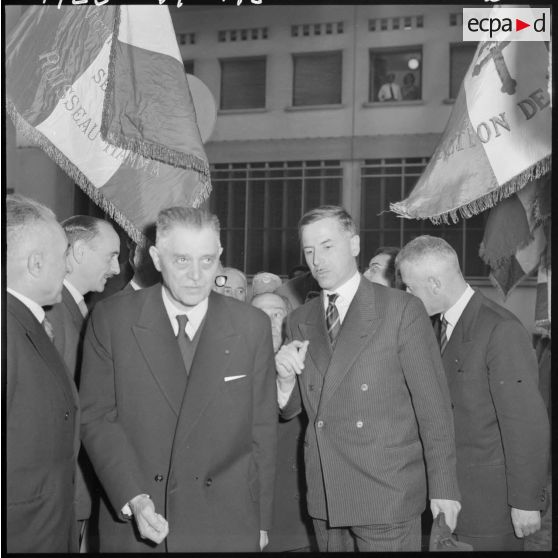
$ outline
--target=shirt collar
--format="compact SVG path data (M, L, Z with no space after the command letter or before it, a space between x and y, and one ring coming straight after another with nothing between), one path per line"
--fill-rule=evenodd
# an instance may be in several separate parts
M475 292L468 283L465 290L463 293L453 306L441 315L446 319L446 320L450 326L455 327L460 317L467 305L472 296L473 296Z
M63 281L64 285L70 293L77 305L79 305L81 301L84 301L84 298L82 294L65 278Z
M45 317L45 312L39 304L27 297L22 294L17 292L10 288L6 290L26 306L32 313L41 325Z
M339 295L339 299L345 303L349 305L356 293L360 284L361 277L359 272L357 270L352 277L339 287L333 291L324 289L324 299L327 304L327 295L335 293Z
M129 282L130 285L133 290L136 291L141 290L141 288L138 283L136 283L132 278Z
M208 306L208 298L206 298L186 312L184 309L179 308L173 303L164 286L162 286L162 294L163 302L173 329L175 336L178 332L178 323L176 317L182 314L186 314L188 318L187 331L189 330L191 334L190 337L193 338L204 318L206 314Z

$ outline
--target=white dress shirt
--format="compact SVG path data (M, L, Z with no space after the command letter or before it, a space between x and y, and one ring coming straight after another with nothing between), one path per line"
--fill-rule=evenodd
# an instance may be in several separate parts
M446 338L449 340L454 329L459 319L475 292L467 283L467 287L461 296L453 306L440 316L442 317L447 321L446 334Z
M43 308L39 304L25 296L17 292L10 288L7 288L7 292L8 292L23 303L32 313L37 320L42 324L45 317L45 312Z
M63 281L64 286L65 286L72 296L77 305L79 306L81 302L84 302L84 298L82 294L65 278Z
M187 311L176 306L172 301L164 286L162 286L162 292L163 302L173 329L175 336L177 336L179 327L177 319L178 314L179 315L187 314L188 320L185 330L188 337L192 341L207 312L208 306L208 298L206 298L198 304Z

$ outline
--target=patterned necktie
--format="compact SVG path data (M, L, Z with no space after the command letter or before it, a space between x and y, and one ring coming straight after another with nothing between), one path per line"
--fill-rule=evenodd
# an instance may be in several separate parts
M441 320L440 337L440 349L442 355L448 343L447 330L448 321L442 316Z
M54 329L52 325L45 316L43 320L41 325L42 325L49 338L51 342L54 342Z
M88 309L86 304L84 300L82 299L81 299L78 304L79 309L84 319L85 318L86 318L88 314Z
M188 322L188 318L186 314L183 314L175 316L178 322L178 330L177 337L178 343L184 362L186 369L187 375L189 372L189 367L190 365L192 348L190 339L186 333L185 329Z
M326 311L326 324L331 344L334 346L341 326L339 313L335 303L339 295L335 293L328 295L329 302Z

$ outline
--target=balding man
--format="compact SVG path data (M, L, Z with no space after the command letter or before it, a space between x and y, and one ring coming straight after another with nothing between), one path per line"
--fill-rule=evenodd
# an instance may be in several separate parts
M408 291L421 299L430 315L441 313L442 327L440 344L453 407L456 440L458 481L462 496L462 508L455 531L459 539L472 545L475 550L522 551L524 537L540 529L540 512L546 505L545 488L549 450L549 423L545 407L537 386L537 363L528 333L513 314L470 287L462 276L456 252L444 239L421 235L406 245L397 257L396 262Z
M47 317L53 326L54 334L54 342L78 386L84 330L88 310L83 297L90 292L103 292L107 279L119 273L120 269L118 259L120 248L119 236L108 222L91 216L77 215L69 218L61 223L69 243L68 263L69 271L64 280L61 302L47 309ZM84 539L86 521L91 515L91 496L93 477L86 456L81 452L76 480L76 517L79 523L80 544Z
M45 318L44 306L59 302L67 267L66 261L68 244L65 233L49 209L27 198L11 194L6 200L7 278L7 382L5 386L6 406L6 535L8 552L29 553L51 553L77 551L77 524L74 518L74 482L77 452L79 447L79 407L76 389L70 375L52 341L52 328Z
M247 279L245 274L241 270L231 267L224 267L224 274L226 277L226 282L223 290L223 294L234 298L243 302L246 302L247 290Z

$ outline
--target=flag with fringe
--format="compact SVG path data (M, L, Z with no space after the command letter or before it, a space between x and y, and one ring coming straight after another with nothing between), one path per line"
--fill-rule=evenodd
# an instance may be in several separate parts
M160 209L175 205L199 206L209 195L211 188L208 163L198 129L194 107L169 11L167 6L129 6L91 5L87 6L32 6L26 10L7 40L5 52L6 102L8 112L18 130L46 152L72 179L136 241L143 243L143 229L154 222Z
M417 219L430 219L434 224L456 222L459 214L465 219L489 208L523 188L528 182L550 171L552 117L548 87L549 75L549 49L544 42L485 41L479 43L471 64L465 76L442 137L429 163L408 198L390 205L391 210L403 217Z
M535 317L535 324L541 333L549 333L550 323L550 311L551 237L550 233L551 217L551 174L528 183L523 189L506 199L490 210L479 252L480 257L490 266L490 280L505 298L518 283L526 277L538 271Z

